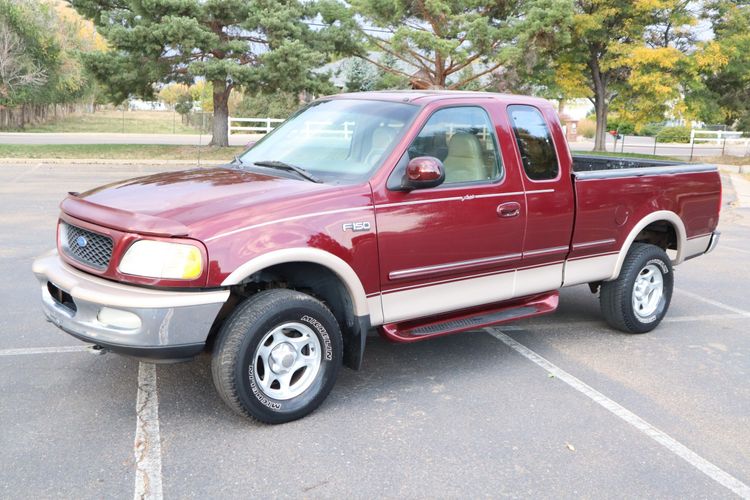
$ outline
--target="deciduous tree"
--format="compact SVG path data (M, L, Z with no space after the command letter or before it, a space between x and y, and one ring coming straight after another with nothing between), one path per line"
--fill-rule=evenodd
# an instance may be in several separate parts
M704 81L707 91L702 97L704 116L709 114L711 104L715 106L713 114L730 126L734 126L743 131L750 132L750 3L746 0L735 1L725 0L715 0L706 3L707 15L712 25L715 36L714 40L695 55L705 62L703 67Z

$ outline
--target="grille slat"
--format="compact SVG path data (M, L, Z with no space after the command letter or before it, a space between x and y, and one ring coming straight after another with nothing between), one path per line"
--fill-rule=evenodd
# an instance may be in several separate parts
M66 253L73 259L98 270L106 270L112 257L113 245L113 241L110 237L81 228L67 223L61 222L61 239L62 247Z

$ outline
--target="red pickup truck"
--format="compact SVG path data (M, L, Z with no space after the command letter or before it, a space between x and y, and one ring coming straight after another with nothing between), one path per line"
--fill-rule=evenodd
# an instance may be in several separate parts
M368 330L377 327L382 336L396 342L411 342L555 311L559 288L586 283L599 294L603 316L612 327L631 333L649 332L659 324L671 302L674 266L715 248L721 196L720 178L714 166L593 156L571 157L555 110L545 99L468 92L378 92L330 96L311 103L226 166L141 177L70 195L61 204L56 250L37 259L32 267L41 285L44 311L50 321L75 337L108 350L151 360L183 360L208 349L212 354L212 375L219 394L234 411L273 424L300 418L315 409L332 389L341 365L360 368Z

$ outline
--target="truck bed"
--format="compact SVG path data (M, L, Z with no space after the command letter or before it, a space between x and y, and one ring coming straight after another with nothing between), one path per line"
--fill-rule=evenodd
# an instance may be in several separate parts
M641 221L655 214L659 217L684 223L675 237L683 250L679 256L675 256L675 263L706 250L710 235L716 226L721 196L721 182L716 167L712 165L611 156L577 155L573 157L573 185L575 193L576 217L565 281L566 285L606 279L603 275L616 269L619 250L629 244L628 240L634 227Z
M650 175L690 173L709 171L715 171L716 167L712 165L681 162L676 160L653 160L628 157L588 155L573 155L573 172L576 179L608 178Z

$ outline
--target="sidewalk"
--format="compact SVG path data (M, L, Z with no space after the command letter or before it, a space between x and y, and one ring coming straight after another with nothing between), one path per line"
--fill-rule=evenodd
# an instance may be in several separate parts
M750 180L749 180L741 174L730 174L733 186L736 193L736 205L740 208L750 208Z
M741 167L734 165L717 165L720 171L721 172L728 175L734 188L736 200L732 204L739 208L750 208L750 174L746 173L747 166Z

